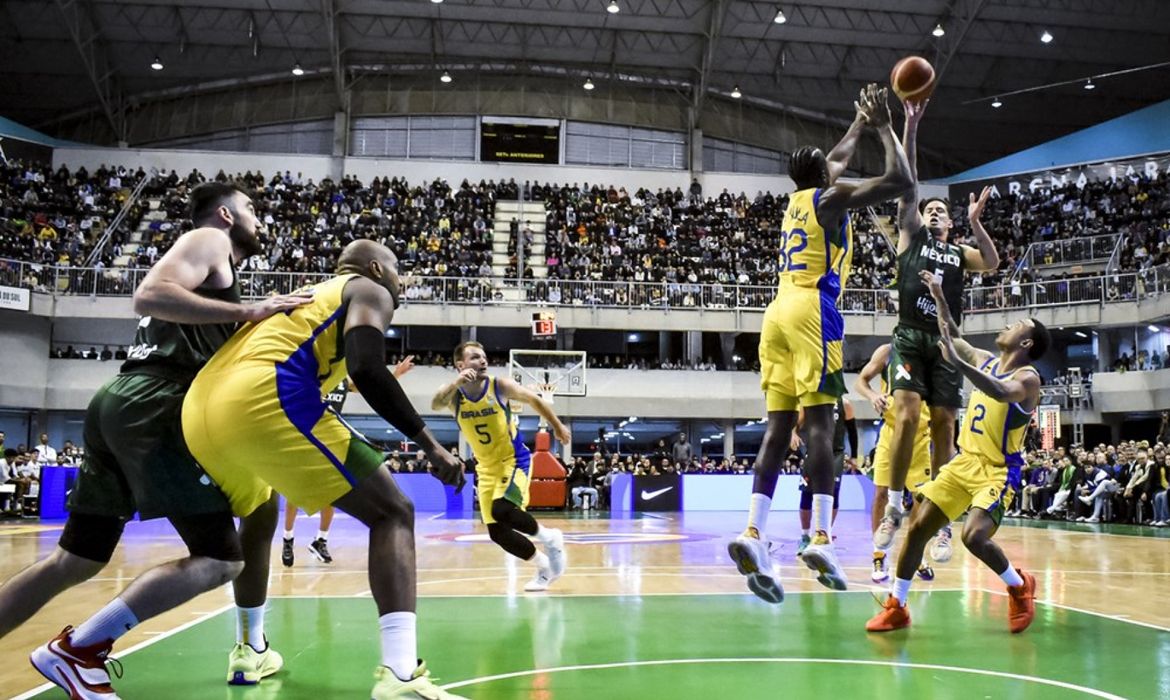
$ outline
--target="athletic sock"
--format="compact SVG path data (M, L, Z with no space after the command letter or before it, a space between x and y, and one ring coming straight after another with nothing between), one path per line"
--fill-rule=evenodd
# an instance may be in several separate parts
M71 633L71 644L76 647L86 647L116 640L136 626L139 622L138 618L124 601L120 598L115 598Z
M554 540L553 529L544 527L543 525L538 524L537 529L536 538L542 545L547 546Z
M833 498L832 494L816 494L814 493L812 497L812 529L815 531L823 531L831 537L832 512Z
M548 569L551 565L548 557L544 552L537 551L529 561L536 565L540 569Z
M283 534L283 538L287 540L290 540L294 539L294 535L293 530L286 530Z
M903 501L904 495L904 490L896 490L888 489L889 501L889 505L896 509L899 512L904 512L904 507Z
M1009 587L1023 585L1024 581L1017 570L1009 563L1007 569L999 575L1002 581Z
M891 593L899 602L901 605L905 605L907 601L909 592L912 584L912 579L895 578L893 589Z
M748 523L748 527L754 527L760 534L763 540L768 516L772 502L772 498L766 495L752 492L750 500Z
M811 527L809 528L803 528L802 531L802 535L806 537L811 537L812 531Z
M267 644L264 633L265 604L257 607L237 607L236 629L237 633L237 644L247 644L258 652L265 651Z
M416 630L416 614L412 612L394 612L380 616L379 621L381 632L382 664L387 667L401 680L409 681L418 665Z
M328 537L328 531L318 530L317 534L316 539L323 541L327 541Z

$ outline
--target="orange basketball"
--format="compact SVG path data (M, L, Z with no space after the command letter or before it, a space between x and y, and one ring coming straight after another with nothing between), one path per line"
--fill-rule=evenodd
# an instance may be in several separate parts
M931 65L926 59L916 56L910 56L901 60L893 67L890 77L891 86L894 92L903 101L920 102L930 97L933 91L935 78L935 71Z

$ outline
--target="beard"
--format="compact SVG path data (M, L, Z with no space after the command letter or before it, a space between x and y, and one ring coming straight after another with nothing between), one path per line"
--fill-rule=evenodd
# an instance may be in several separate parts
M229 230L229 237L233 245L241 249L244 253L246 258L263 253L263 248L260 238L254 231L251 231L246 227L238 222L233 224Z

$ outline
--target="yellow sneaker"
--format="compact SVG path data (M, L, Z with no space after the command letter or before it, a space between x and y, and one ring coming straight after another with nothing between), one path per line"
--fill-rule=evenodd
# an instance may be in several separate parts
M231 685L257 685L261 679L272 675L280 671L283 666L283 658L268 644L263 652L256 652L251 645L243 643L237 643L229 654L229 666L227 676L227 682Z
M845 574L836 557L831 539L825 531L817 530L814 534L811 544L804 551L801 558L807 567L817 573L817 580L823 585L834 590L847 590L847 580Z
M375 670L376 683L371 693L371 700L392 700L397 699L420 700L468 700L467 698L449 693L438 687L432 680L424 662L420 660L418 665L409 681L401 681L388 667L380 666Z

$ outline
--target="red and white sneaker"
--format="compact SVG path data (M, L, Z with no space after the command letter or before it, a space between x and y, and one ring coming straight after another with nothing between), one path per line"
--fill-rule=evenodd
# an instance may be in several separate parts
M111 642L85 647L74 647L71 641L72 627L66 627L57 637L34 650L30 656L30 662L44 677L67 692L71 700L120 700L111 685L110 676L106 668L107 662L113 663L116 676L121 677L121 667L116 660L107 658L112 646Z

